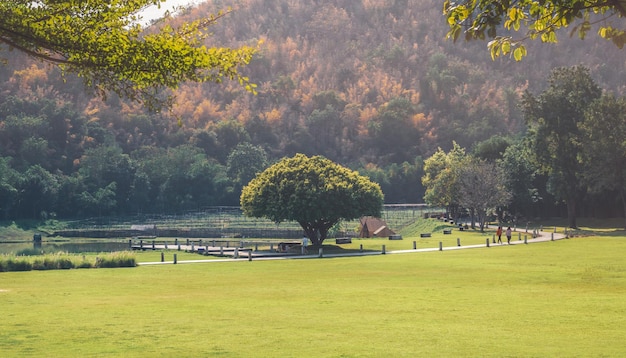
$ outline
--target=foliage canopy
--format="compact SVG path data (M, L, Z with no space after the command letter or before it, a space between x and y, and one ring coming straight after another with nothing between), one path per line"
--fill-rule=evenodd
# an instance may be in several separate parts
M308 157L303 154L298 154L291 158L286 158L273 165L257 176L242 190L241 205L245 215L266 218L278 223L284 221L297 221L302 227L314 246L319 246L326 239L328 230L341 220L351 220L365 215L380 216L383 202L383 195L379 186L357 172L339 165L321 156Z
M225 79L236 79L249 90L254 92L254 85L238 73L238 67L247 64L251 59L255 49L245 46L238 48L208 48L203 45L204 30L227 13L222 12L175 28L165 25L157 32L148 34L138 22L140 18L138 12L150 5L158 5L165 0L77 0L65 1L43 0L38 1L22 0L8 0L0 2L0 44L20 51L40 60L57 65L65 71L75 73L81 77L87 86L103 96L110 91L127 98L145 103L148 108L157 110L164 106L171 106L172 96L162 96L158 90L166 88L176 89L183 81L201 82L210 81L218 83Z
M443 12L448 21L449 29L447 37L456 41L464 31L466 40L491 38L488 46L493 59L501 55L511 55L519 62L527 53L523 41L527 39L539 39L543 42L552 43L557 42L557 31L572 26L570 34L576 33L583 40L594 24L598 26L598 36L613 42L617 47L622 48L626 42L626 33L621 20L626 14L626 1L622 0L520 0L516 1L504 0L445 0L443 7ZM526 31L521 39L514 39L510 32Z

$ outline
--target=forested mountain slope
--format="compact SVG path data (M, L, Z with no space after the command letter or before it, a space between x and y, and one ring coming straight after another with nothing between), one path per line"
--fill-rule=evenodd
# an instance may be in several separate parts
M229 46L243 43L260 46L256 58L242 72L258 85L258 95L249 94L236 83L212 84L185 84L176 91L177 102L171 113L149 113L136 104L122 101L113 96L103 100L86 93L79 79L69 76L62 78L58 70L24 58L18 52L1 52L8 64L0 66L0 156L8 169L1 175L15 190L6 190L2 216L40 216L42 212L66 216L151 211L179 211L220 204L237 204L241 183L226 175L229 156L238 145L246 142L266 150L270 161L299 152L322 155L367 174L380 183L389 203L422 201L422 160L439 148L450 149L453 141L470 150L475 143L497 136L514 136L523 132L525 127L518 105L523 91L537 92L546 86L545 78L555 66L585 65L602 88L622 95L626 90L626 56L610 43L592 38L584 41L563 37L558 45L529 44L529 56L519 63L504 57L492 62L484 42L454 43L444 40L447 27L441 14L442 0L234 0L210 1L168 21L172 26L231 6L235 10L215 24L206 46ZM40 193L56 193L52 199L43 194L16 202L28 174L52 184ZM116 168L103 169L102 165L114 163Z

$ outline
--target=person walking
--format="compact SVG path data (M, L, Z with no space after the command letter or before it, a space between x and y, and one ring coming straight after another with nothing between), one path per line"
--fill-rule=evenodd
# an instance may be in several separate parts
M512 232L510 227L508 227L506 231L507 243L510 244L511 236L512 236Z
M498 238L497 242L500 244L502 244L501 235L502 237L502 227L500 226L498 226L496 233L496 234Z

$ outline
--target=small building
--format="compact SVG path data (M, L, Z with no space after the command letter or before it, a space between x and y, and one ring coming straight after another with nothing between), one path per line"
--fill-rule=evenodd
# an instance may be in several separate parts
M361 218L360 219L360 228L359 237L363 238L380 237L388 237L397 234L388 227L386 222L382 219L370 216L366 216Z

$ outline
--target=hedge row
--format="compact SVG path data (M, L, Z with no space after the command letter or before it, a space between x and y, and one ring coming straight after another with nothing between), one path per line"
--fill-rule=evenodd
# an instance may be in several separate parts
M76 268L104 268L127 267L136 267L136 258L133 252L123 251L125 252L117 252L100 255L96 257L87 257L80 255L74 255L66 253L47 254L40 256L26 256L0 255L0 272L20 271L43 270L71 269Z

